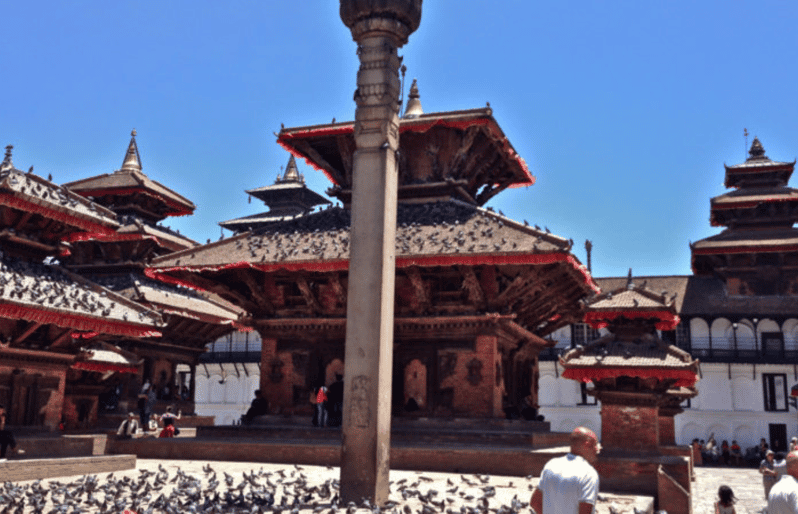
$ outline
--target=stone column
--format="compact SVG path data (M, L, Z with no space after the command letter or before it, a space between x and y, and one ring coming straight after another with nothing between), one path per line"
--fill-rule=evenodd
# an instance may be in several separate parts
M342 500L360 502L364 497L380 505L386 503L389 494L390 414L392 381L394 280L395 276L395 237L398 169L396 159L399 142L398 118L400 85L398 70L401 63L397 50L420 24L421 0L341 0L340 15L358 45L357 53L361 61L354 98L356 106L354 134L356 149L353 160L350 255L345 356L345 383L340 488Z

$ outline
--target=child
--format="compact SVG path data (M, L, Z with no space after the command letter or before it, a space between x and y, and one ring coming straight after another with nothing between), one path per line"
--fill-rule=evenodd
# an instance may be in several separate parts
M719 501L715 503L715 514L736 514L734 506L736 499L731 488L723 484L718 491Z

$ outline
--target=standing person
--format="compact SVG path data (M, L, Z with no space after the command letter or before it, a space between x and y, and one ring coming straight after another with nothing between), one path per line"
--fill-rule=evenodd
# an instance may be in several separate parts
M146 380L143 385L138 396L137 404L140 420L140 425L146 432L150 415L151 414L147 411L148 399L148 394L151 388L149 380Z
M318 422L318 427L326 427L327 415L326 405L327 399L327 387L322 385L318 390L316 398L316 418Z
M718 491L719 500L715 504L715 514L736 514L734 506L736 499L731 488L725 485L721 485Z
M721 455L724 465L730 465L730 451L729 444L727 440L723 440L721 446Z
M344 391L343 376L337 372L335 375L335 381L329 386L328 395L328 402L331 406L328 424L336 427L342 424L343 399Z
M601 446L593 432L585 427L578 427L570 435L570 454L550 460L543 469L539 483L530 500L530 507L538 514L593 514L599 487L599 477L592 464L596 462Z
M798 452L794 451L787 455L786 462L786 473L784 477L773 486L768 497L768 506L767 510L768 514L798 514L798 472Z
M760 463L759 471L763 476L763 482L765 498L768 498L771 489L776 482L777 478L777 472L775 468L774 457L775 453L771 450L767 450L765 458Z
M4 406L0 405L0 460L5 460L7 451L9 447L13 450L17 448L16 442L12 432L5 428L7 415ZM18 453L22 453L20 449Z

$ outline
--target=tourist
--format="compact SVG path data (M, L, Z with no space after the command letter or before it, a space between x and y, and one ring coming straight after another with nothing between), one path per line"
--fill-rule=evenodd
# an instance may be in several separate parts
M728 466L730 463L730 449L729 444L727 440L723 440L721 446L721 457L724 464Z
M15 450L16 449L18 453L23 453L22 450L17 449L16 442L12 432L5 428L7 415L4 406L0 405L0 461L6 460L7 449Z
M772 487L768 496L768 505L767 510L768 514L798 514L798 480L798 452L792 452L787 455L786 462L786 475Z
M772 450L767 450L765 459L762 460L760 464L759 471L763 476L763 482L765 498L767 499L771 489L776 482L777 477L777 473L775 469L774 457L775 455Z
M794 451L798 451L798 437L792 437L789 450L790 452Z
M736 440L733 440L730 449L730 456L732 461L736 466L740 466L742 463L743 455L740 447Z
M164 413L160 418L160 422L162 426L166 427L166 420L171 419L175 431L175 435L179 435L180 431L175 424L177 420L181 419L183 411L179 410L176 416L173 411L173 406L167 406Z
M255 417L268 414L268 400L263 397L260 389L254 391L255 398L253 399L249 408L245 414L241 418L243 424L249 425Z
M316 414L315 418L316 422L316 426L325 427L326 425L327 409L326 411L327 393L327 388L323 385L318 388L316 395L316 405L315 410Z
M786 458L785 454L781 452L777 452L774 456L774 470L776 474L775 482L778 482L786 473Z
M343 377L340 373L335 373L335 381L329 386L328 393L328 404L330 407L330 414L328 420L328 425L334 427L341 426L342 422L344 388Z
M719 500L715 504L715 514L736 514L734 506L736 499L731 488L725 485L721 485L718 491Z
M769 447L765 439L766 438L761 438L760 443L758 449L760 459L765 459L766 457L767 452L769 449Z
M172 438L177 435L176 428L174 425L174 418L165 418L164 421L164 427L161 431L158 437L161 438Z
M599 488L599 477L592 464L596 462L601 446L593 432L585 427L578 427L570 435L570 451L567 455L550 460L545 466L541 474L538 486L534 491L530 500L530 506L536 514L591 514L594 510Z
M127 417L120 425L117 431L117 437L121 439L129 439L133 437L136 433L138 431L139 425L134 412L130 412Z

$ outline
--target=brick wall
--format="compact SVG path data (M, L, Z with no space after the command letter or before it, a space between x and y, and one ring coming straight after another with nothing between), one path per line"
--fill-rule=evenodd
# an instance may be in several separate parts
M647 453L656 452L659 445L659 422L658 409L656 405L646 406L630 406L604 402L601 407L602 431L602 445L608 449L617 449L632 452L643 452Z

